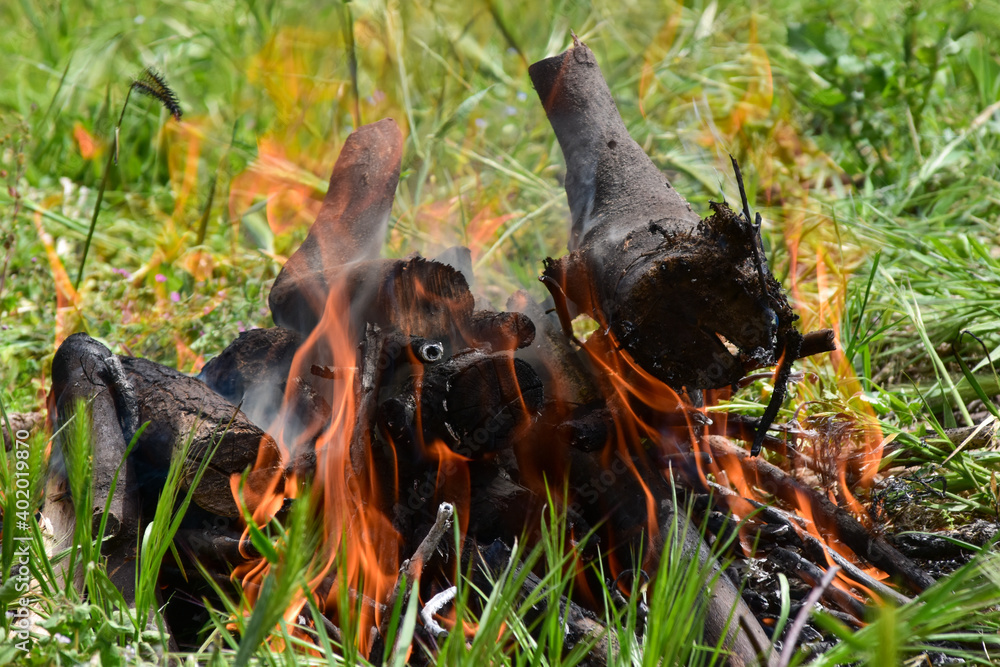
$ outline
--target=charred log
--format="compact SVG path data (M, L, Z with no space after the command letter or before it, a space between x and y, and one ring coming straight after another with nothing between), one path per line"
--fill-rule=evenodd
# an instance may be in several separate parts
M67 434L61 430L73 416L78 402L85 402L90 415L91 472L93 491L91 507L85 509L93 518L94 533L104 520L106 540L101 546L102 552L108 559L108 575L130 604L134 601L135 563L135 546L139 528L139 508L136 492L140 482L131 463L123 463L129 442L137 426L134 390L123 376L119 359L102 344L85 334L74 334L66 339L57 351L53 361L49 410L57 436L54 441L47 482L45 512L52 524L58 549L67 548L71 542L75 524L74 503L78 501L72 497L66 472ZM112 486L118 466L122 466L116 485ZM76 576L75 572L63 576Z
M185 469L184 484L189 484L203 458L217 445L217 450L193 496L195 503L205 509L226 517L241 516L232 493L231 478L254 466L247 480L246 501L251 509L281 473L278 450L275 442L235 407L198 380L182 374L175 370L143 359L120 357L129 381L135 386L140 424L149 422L136 447L135 457L143 462L143 468L152 479L157 480L167 471L171 460L186 438L192 438Z
M392 442L409 447L412 455L419 458L437 441L443 442L451 449L466 457L477 458L509 446L511 436L536 418L543 401L543 389L540 381L529 364L508 354L484 354L478 351L466 351L440 363L424 365L422 373L413 376L402 389L379 406L380 421Z
M279 325L307 334L314 328L325 310L330 290L335 283L329 274L347 263L378 258L384 238L399 176L402 151L402 135L393 119L386 119L361 127L349 136L336 163L322 207L306 240L284 266L276 279L269 297L269 303L275 322Z
M295 354L302 342L302 336L294 331L280 327L265 329L254 329L244 332L221 353L207 362L197 377L201 381L233 405L239 405L241 409L253 422L266 428L273 417L277 406L281 405Z
M574 312L586 312L611 331L618 344L634 358L639 365L674 388L708 389L734 384L750 369L776 363L781 353L778 330L788 328L794 316L780 288L758 254L758 236L751 224L722 204L713 204L713 215L702 221L628 134L591 50L577 42L567 53L532 64L529 72L567 160L566 189L573 219L568 256L547 262L543 278L561 310L565 325Z

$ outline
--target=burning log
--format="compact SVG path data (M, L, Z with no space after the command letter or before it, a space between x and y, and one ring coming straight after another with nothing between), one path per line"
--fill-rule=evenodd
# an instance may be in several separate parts
M801 337L793 326L795 317L779 284L770 273L760 247L759 228L724 204L712 204L712 216L702 220L672 187L626 130L592 51L577 41L565 53L533 64L528 70L567 161L566 189L573 220L567 256L546 262L543 280L553 296L568 336L571 316L581 312L591 315L642 368L674 388L693 390L718 388L737 383L749 370L782 362L774 396L758 429L758 440L775 416L792 361L798 356Z
M323 204L306 240L286 263L273 285L269 298L269 303L275 323L307 335L316 326L325 309L332 282L330 272L350 263L377 258L380 254L399 177L402 149L402 135L393 119L385 119L358 129L349 136L336 163Z
M623 452L612 449L611 453L570 450L569 488L577 495L569 500L585 520L601 526L597 532L605 548L619 553L615 560L626 562L637 557L646 572L656 572L668 550L679 547L683 559L697 561L700 570L708 569L715 576L711 590L706 592L706 641L710 644L721 642L732 654L733 664L758 664L769 651L770 644L763 630L731 581L722 575L718 564L714 562L709 548L684 513L678 512L671 499L674 495L669 482L660 470L638 456L626 458ZM673 535L679 536L679 545L674 545L667 537ZM604 494L596 493L598 487L604 489Z
M404 608L412 590L417 587L424 567L438 549L451 527L455 509L450 503L443 503L439 506L435 522L410 559L403 562L393 590L386 603L387 609L394 609L401 594L400 608ZM392 614L385 614L378 629L376 638L369 653L369 661L380 661L385 648L384 640L388 635L388 629Z
M217 450L193 495L194 502L202 508L224 517L237 517L241 514L232 493L232 478L253 466L246 483L246 500L251 511L281 470L279 453L275 442L235 407L198 380L182 374L175 370L143 359L120 357L127 376L135 387L139 423L150 422L137 443L135 455L154 478L166 471L174 454L187 437L191 440L183 481L185 490L203 458L217 445Z
M280 327L267 329L254 329L244 332L221 353L207 362L197 377L201 381L233 405L239 405L244 413L255 423L263 427L269 424L275 413L275 407L281 404L296 352L302 343L302 338L297 332Z
M732 514L734 507L728 501L736 498L739 504L748 503L757 513L754 518L762 520L773 529L768 531L761 529L748 533L746 542L755 543L755 536L766 536L762 543L775 542L766 538L779 535L776 529L781 529L780 542L786 544L793 545L803 549L814 562L827 564L832 563L838 566L842 575L884 600L889 600L898 605L908 604L912 599L902 594L866 573L836 551L808 532L805 528L805 520L775 507L739 497L730 489L709 481L709 487L715 495L712 499L729 511L724 529L736 533L739 529L732 525ZM702 510L709 505L707 500L702 500L700 506ZM752 552L746 556L754 556Z
M379 259L399 176L403 139L393 119L386 119L357 129L348 138L335 165L323 204L306 240L281 269L269 296L269 304L275 323L308 336L325 314L339 318L346 307L350 309L352 326L359 341L363 337L366 323L430 338L473 336L485 326L473 324L474 298L461 271L445 263L414 256L406 259ZM519 344L530 324L515 320L505 323L511 331L498 337ZM495 326L485 325L491 335L497 331Z
M796 553L781 547L770 550L769 558L787 572L794 573L810 586L817 587L823 579L825 574L823 570ZM825 589L822 597L841 610L854 618L856 627L862 625L856 621L864 620L866 609L864 604L849 593L834 586Z
M534 420L542 405L542 384L530 365L507 354L484 354L478 351L467 351L438 363L425 363L421 374L410 379L398 394L380 405L380 420L397 447L408 444L417 455L436 441L443 441L450 449L470 458L477 458L510 445L510 437L520 428Z
M142 425L148 422L125 469L110 510L109 535L114 535L119 525L138 530L137 488L146 481L162 479L185 437L192 440L183 483L189 484L202 458L218 443L218 450L193 496L196 504L223 517L241 516L233 496L230 479L255 463L272 462L258 467L247 480L250 493L264 488L276 474L278 454L275 443L237 409L198 380L146 360L113 355L107 348L85 334L74 334L61 345L53 362L53 391L56 424L61 425L69 415L68 408L77 398L92 398L92 433L94 445L95 518L102 512L114 471L124 458L126 445ZM155 502L157 484L148 489ZM142 462L139 470L133 470L133 460Z

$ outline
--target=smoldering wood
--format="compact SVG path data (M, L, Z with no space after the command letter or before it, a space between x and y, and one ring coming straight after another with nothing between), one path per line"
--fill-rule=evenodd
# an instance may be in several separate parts
M575 406L601 400L597 384L587 361L570 343L564 332L556 315L548 313L543 305L537 302L524 290L518 290L508 300L506 306L508 311L522 313L532 321L535 335L532 341L517 353L517 357L529 363L539 376L550 397L559 404Z
M706 592L705 640L712 645L721 640L739 664L756 664L769 650L770 644L762 628L730 580L724 576L703 539L684 513L678 512L670 499L673 495L670 485L657 470L640 460L635 459L626 464L637 474L616 474L611 491L595 499L580 498L576 504L589 506L604 526L613 527L615 543L621 548L627 548L638 555L643 544L646 548L640 561L647 572L656 572L663 555L676 546L681 550L682 558L697 560L700 569L707 570L715 579L712 589ZM583 489L600 479L605 466L599 454L570 450L571 466L568 475L570 489ZM649 516L647 492L654 499L653 516ZM676 534L680 537L677 546L667 541L667 536ZM651 523L654 531L648 531Z
M241 515L232 494L231 477L255 466L247 481L247 499L253 509L254 494L262 492L276 475L280 475L279 453L275 442L234 406L196 379L182 374L175 370L143 359L120 357L126 375L135 388L140 423L149 423L136 445L134 457L142 463L144 473L154 480L161 479L168 469L172 458L187 438L192 439L182 479L183 489L188 488L200 462L217 443L218 448L193 496L194 503L223 517L237 517Z
M861 557L892 576L898 576L913 591L918 593L933 585L934 579L887 542L883 537L874 534L863 526L856 518L821 494L797 481L775 466L757 458L750 457L746 451L734 446L723 438L711 437L708 440L713 456L730 458L739 462L750 482L795 507L800 498L808 499L814 519L821 530L834 530L841 541Z
M793 551L780 547L776 547L769 552L768 557L786 571L795 574L811 586L815 587L819 585L826 573L825 571ZM865 605L849 593L831 585L823 590L822 597L845 613L849 614L859 621L863 620L867 614ZM856 625L861 626L860 621Z
M356 377L354 390L356 399L356 415L350 443L349 455L352 468L365 481L365 488L373 488L371 477L377 472L367 466L372 451L376 424L378 392L381 376L380 359L384 358L388 338L374 324L368 324L364 341L358 352L359 372ZM378 502L374 497L369 500Z
M510 445L510 436L536 419L543 401L543 386L530 365L508 353L486 354L477 350L468 350L439 363L424 365L422 373L411 377L404 386L379 406L379 421L397 447L408 447L414 457L426 451L437 441L443 442L451 449L469 458L478 458Z
M710 482L709 486L713 495L698 495L695 499L695 508L705 512L710 506L718 507L727 513L723 528L734 532L738 529L732 525L734 508L730 500L735 499L741 504L749 504L755 512L747 541L753 544L755 535L762 535L762 545L774 544L793 546L800 549L815 563L825 568L831 561L840 567L843 575L883 599L901 605L911 602L912 598L902 594L864 572L849 560L808 532L803 518L784 511L776 507L741 497L726 487ZM773 529L766 531L755 526L761 520ZM757 557L757 553L745 553L749 557ZM714 528L712 533L720 534ZM777 534L777 528L783 532Z
M526 347L532 343L536 334L535 325L528 316L519 312L497 312L481 310L473 312L468 325L468 339L476 343L478 347L487 347L492 352L511 351Z
M439 548L442 540L446 538L452 525L454 514L454 506L449 503L440 503L434 523L411 557L401 564L394 588L385 604L387 609L395 609L401 594L400 608L405 608L407 601L415 588L419 586L419 581L425 565ZM391 622L390 614L386 614L378 629L377 640L373 642L368 657L370 661L379 661L385 649L384 641L388 634L388 629Z
M416 256L402 259L379 259L399 175L403 139L393 120L387 119L360 128L349 136L334 167L325 201L304 243L287 261L274 283L268 301L276 323L305 335L313 330L329 307L332 317L341 317L341 309L349 308L356 338L360 343L366 323L428 337L471 338L472 342L491 343L494 349L513 349L530 340L530 323L515 314L506 315L501 327L472 320L475 301L462 270L466 268L461 249L453 249L440 262ZM486 334L489 340L478 340L477 334Z
M331 283L329 272L349 263L377 258L384 239L399 177L403 142L402 136L394 120L385 119L356 129L347 139L336 162L320 212L305 241L286 263L276 279L269 297L269 305L276 324L307 334L315 327L325 309Z
M780 352L776 338L780 324L792 321L794 316L777 282L757 256L757 241L750 224L723 204L713 204L713 215L702 221L682 196L678 194L627 132L592 52L579 42L563 54L536 63L528 70L567 160L566 189L573 218L568 255L558 260L547 260L543 276L569 333L569 320L575 312L585 312L611 331L616 341L645 369L674 388L703 389L723 387L736 382L751 368L775 364Z
M909 557L931 560L943 560L969 558L976 550L991 542L1000 530L1000 526L993 521L978 520L952 530L924 533L907 532L892 537L893 544L903 553Z
M303 338L298 332L281 327L253 329L242 333L220 353L205 364L197 378L233 405L239 405L244 413L259 425L267 421L266 406L280 405L296 352L302 344Z

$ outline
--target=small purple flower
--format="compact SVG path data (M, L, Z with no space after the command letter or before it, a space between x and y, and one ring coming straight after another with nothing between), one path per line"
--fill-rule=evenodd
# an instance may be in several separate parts
M508 105L505 107L505 111L506 115L511 116L515 115L517 113L517 109L512 106Z
M180 296L178 292L173 290L170 294L170 298L172 302L177 303L180 301Z
M30 258L31 263L37 263L38 259L34 256Z
M523 101L527 100L527 95L524 91L519 91L516 96L518 100L523 102Z
M475 121L475 125L479 128L482 129L486 127L488 123L485 119L481 118L477 118Z
M242 322L243 321L237 321L236 323L238 330L238 332L242 333L245 332L245 328Z
M159 283L163 283L166 282L167 278L163 274L159 273L155 275L155 281Z

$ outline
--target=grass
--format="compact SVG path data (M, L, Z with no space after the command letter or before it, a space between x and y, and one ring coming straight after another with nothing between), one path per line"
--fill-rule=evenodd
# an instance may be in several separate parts
M763 211L769 261L800 312L803 329L833 326L844 352L802 364L812 381L797 385L780 417L813 425L859 423L893 438L882 466L921 493L924 529L960 525L974 518L1000 519L996 450L955 447L944 430L985 420L1000 389L993 365L1000 350L1000 255L995 251L1000 210L1000 59L1000 6L995 2L775 2L759 6L711 0L680 4L648 1L366 2L93 3L86 0L22 1L0 5L4 70L0 81L0 236L0 397L7 411L41 409L55 347L67 334L83 329L115 349L192 371L249 326L267 326L266 292L282 262L302 241L343 138L357 125L391 115L404 127L407 148L386 251L432 255L458 242L472 248L479 290L500 307L510 292L522 287L541 297L540 259L564 252L568 213L560 182L561 154L527 79L526 64L567 47L571 28L596 51L630 131L699 211L712 199L737 199L727 155L740 159L752 205ZM843 641L826 659L870 661L920 654L923 638L980 629L956 614L995 607L995 563L986 555L944 583L931 604L886 612L859 634L831 627ZM37 573L53 631L75 639L67 663L105 649L123 659L156 643L113 612L114 600L97 595L100 567L86 601L40 583L53 581L36 532ZM161 70L180 99L182 123L151 99L133 98L119 134L119 159L100 188L130 81L148 66ZM237 649L222 619L199 661L231 661ZM735 396L725 409L760 412L770 388L761 381ZM32 503L39 504L43 441L32 443ZM1 479L6 518L15 511L11 472ZM100 212L85 267L82 253L95 209ZM6 531L2 571L9 574L15 546ZM266 662L309 660L261 650ZM37 663L70 650L50 642ZM841 444L858 447L865 434L857 428ZM509 660L485 647L479 659ZM942 615L927 619L920 610L941 607ZM402 630L413 613L400 609ZM870 653L876 643L893 655Z

